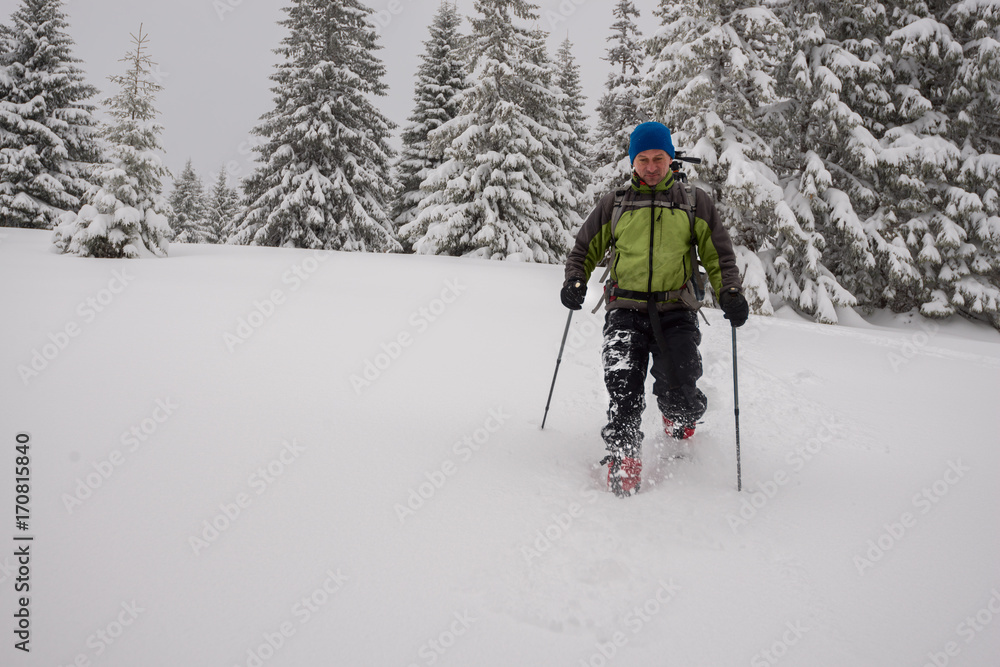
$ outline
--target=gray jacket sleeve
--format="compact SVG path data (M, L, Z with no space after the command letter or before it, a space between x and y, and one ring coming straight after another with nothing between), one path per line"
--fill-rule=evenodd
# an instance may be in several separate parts
M586 283L594 269L604 256L611 241L610 234L610 224L614 206L615 192L613 191L601 198L595 208L587 218L577 235L575 243L568 255L565 273L565 284L572 280L581 279Z

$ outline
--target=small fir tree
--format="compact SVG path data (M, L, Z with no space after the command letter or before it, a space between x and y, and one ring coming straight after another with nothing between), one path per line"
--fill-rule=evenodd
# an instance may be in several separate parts
M174 241L188 243L218 243L218 237L213 231L207 220L207 206L203 183L195 171L189 158L179 177L169 200L172 211L169 219Z
M155 95L162 87L152 78L151 69L155 64L146 51L148 38L140 28L138 35L131 35L135 49L121 60L130 66L125 75L109 77L119 88L119 93L104 102L113 121L103 133L109 145L110 161L96 170L96 183L86 195L86 204L76 213L64 214L54 236L54 242L61 251L87 256L110 258L137 257L149 254L165 257L168 248L170 207L162 195L162 179L170 175L163 163L158 136L164 128L155 121L157 112L153 105Z
M222 167L211 192L207 197L206 214L206 223L212 239L211 243L225 243L233 231L233 226L240 212L239 196L236 190L228 185L228 175L224 166Z
M581 219L589 214L594 202L593 197L589 193L594 174L590 166L589 147L590 130L584 110L585 100L581 83L580 68L572 52L572 42L567 38L561 44L556 54L555 66L556 78L555 82L562 95L559 100L558 107L562 115L566 137L560 144L562 155L563 168L569 182L572 195L576 201L575 211ZM569 227L570 231L575 233L576 227Z

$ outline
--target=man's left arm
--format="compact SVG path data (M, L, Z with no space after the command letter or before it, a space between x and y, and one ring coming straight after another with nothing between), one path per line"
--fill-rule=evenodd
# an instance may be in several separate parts
M695 229L700 260L707 272L716 295L720 295L725 290L734 288L742 292L742 280L738 269L732 241L711 198L702 190L696 188Z

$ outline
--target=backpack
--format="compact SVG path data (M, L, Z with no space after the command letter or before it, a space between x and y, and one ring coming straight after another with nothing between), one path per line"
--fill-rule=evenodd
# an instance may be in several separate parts
M695 215L696 195L694 187L685 180L679 180L675 183L681 187L684 203L673 206L687 212L690 223L690 237L692 241L690 252L692 271L691 290L686 289L687 285L676 292L666 292L663 300L680 299L695 311L699 310L705 297L705 287L698 257L695 230ZM611 241L604 259L607 268L599 281L605 283L605 299L597 303L592 313L596 313L602 304L610 303L613 297L612 293L616 287L611 284L610 271L615 257L615 233L617 225L624 211L624 201L630 185L616 189L612 215L610 223Z

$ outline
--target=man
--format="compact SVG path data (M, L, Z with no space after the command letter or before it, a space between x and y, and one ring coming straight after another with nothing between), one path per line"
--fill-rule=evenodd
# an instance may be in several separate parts
M711 198L703 191L676 183L670 166L675 153L669 128L659 123L649 122L638 125L630 136L630 158L633 168L631 185L619 198L614 191L604 196L585 222L568 257L561 300L570 310L582 308L589 276L611 246L610 279L605 289L607 300L602 353L606 384L610 397L607 425L601 430L609 455L600 463L608 465L608 489L623 498L639 491L641 472L641 419L645 404L644 385L651 355L654 392L668 438L689 439L707 408L707 398L695 384L702 374L697 300L693 283L701 279L696 273L692 247L696 247L723 310L734 328L745 324L749 313L730 237L721 222Z

